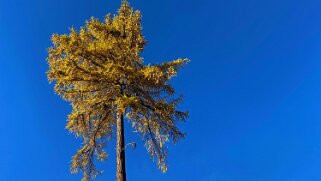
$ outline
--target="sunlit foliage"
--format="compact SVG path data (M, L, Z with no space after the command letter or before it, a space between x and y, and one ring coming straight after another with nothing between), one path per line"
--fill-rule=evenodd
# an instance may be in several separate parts
M93 164L96 158L99 162L104 160L109 156L103 149L114 134L117 113L126 115L127 120L131 122L134 131L140 133L147 149L152 158L156 158L159 168L165 173L167 169L166 164L167 150L164 142L171 141L175 142L185 136L176 126L176 121L185 121L189 113L178 111L176 108L182 97L173 98L174 90L169 81L183 65L190 61L186 59L179 59L165 63L150 65L144 65L140 54L143 50L146 42L142 34L141 19L141 12L132 10L128 2L124 1L115 16L107 15L103 23L93 17L78 31L72 27L69 34L59 35L55 33L52 37L53 46L49 48L49 55L47 59L49 64L49 69L47 73L49 81L55 83L54 89L63 99L71 102L72 111L68 116L67 128L78 137L83 137L83 145L72 158L71 170L73 174L80 171L84 173L83 180L89 180L96 177L100 173ZM124 94L120 93L124 85Z

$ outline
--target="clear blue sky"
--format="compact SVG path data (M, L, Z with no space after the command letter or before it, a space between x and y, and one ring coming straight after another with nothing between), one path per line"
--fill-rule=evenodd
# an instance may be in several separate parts
M164 0L160 1L132 0L131 4L143 13L144 33L149 42L143 54L146 63L170 60L180 57L188 57L193 61L182 70L173 82L178 92L184 93L185 101L180 108L191 111L188 123L179 125L187 134L187 138L174 146L170 145L169 170L167 174L162 174L148 156L140 140L136 150L127 149L127 166L128 180L181 181L321 181L321 0L183 0ZM102 19L107 12L115 12L121 0L0 0L0 85L0 140L0 165L1 181L77 181L82 175L70 175L69 170L70 159L80 145L80 141L64 129L66 117L71 109L68 103L61 100L53 91L53 85L48 84L45 72L48 68L46 61L46 48L51 45L50 39L51 33L67 33L72 24L78 29L91 15ZM96 180L114 180L115 164L114 143L107 149L111 154L109 160L97 166L106 172ZM126 142L137 141L139 137L132 133L126 125Z

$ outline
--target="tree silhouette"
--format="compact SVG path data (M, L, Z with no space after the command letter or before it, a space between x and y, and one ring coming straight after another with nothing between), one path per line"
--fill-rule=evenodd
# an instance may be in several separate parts
M117 139L116 152L117 162L116 181L126 181L124 130L124 116L131 122L134 131L140 133L150 155L157 158L158 166L162 171L166 172L167 149L163 144L168 141L176 142L185 136L176 126L177 121L186 121L188 113L175 109L183 97L174 98L174 88L169 84L169 80L177 74L178 69L190 61L186 59L179 59L169 62L151 65L144 65L140 54L143 50L146 42L142 34L141 19L141 13L132 9L127 1L123 1L115 16L107 15L104 22L100 22L98 19L92 18L78 32L72 27L69 34L58 35L54 34L52 38L53 46L48 49L49 54L47 59L49 64L48 80L55 83L54 89L63 99L71 102L72 111L68 116L67 128L78 137L83 137L83 145L72 158L71 173L84 172L83 181L94 179L100 173L94 165L95 159L102 161L107 158L107 154L103 149L108 141L116 135Z

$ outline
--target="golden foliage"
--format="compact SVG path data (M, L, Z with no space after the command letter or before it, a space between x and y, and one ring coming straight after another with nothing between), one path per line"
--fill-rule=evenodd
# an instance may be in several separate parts
M169 80L176 75L178 70L190 60L180 59L165 63L152 65L144 65L140 54L143 50L146 42L142 34L141 19L141 13L132 9L124 0L116 16L107 15L104 22L100 22L98 19L92 18L78 31L71 27L70 33L61 35L55 34L52 37L53 46L48 49L49 53L48 60L49 65L48 80L55 83L54 90L64 99L71 102L72 110L68 117L67 128L74 134L83 138L84 142L82 147L72 159L71 170L74 174L81 170L84 174L83 180L89 180L99 174L94 165L95 155L99 162L105 160L108 155L103 150L107 140L112 138L117 113L126 114L127 119L132 122L134 131L141 133L147 149L151 156L157 158L159 168L165 173L166 169L167 148L163 144L171 139L174 143L185 135L175 126L176 121L184 121L189 113L175 110L182 97L175 99L170 98L174 95L174 88L169 84ZM125 87L124 94L120 94L123 85Z

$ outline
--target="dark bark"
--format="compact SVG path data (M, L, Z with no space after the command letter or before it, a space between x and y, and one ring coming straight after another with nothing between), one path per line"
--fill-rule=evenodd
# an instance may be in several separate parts
M117 140L116 157L117 155L116 162L117 166L116 171L116 181L126 181L126 177L125 162L125 158L124 139L124 123L123 119L124 119L122 114L118 114L117 119Z
M118 112L117 117L116 126L117 132L117 136L116 155L116 181L126 181L126 177L125 158L125 152L124 133L124 118L123 114L119 114ZM125 86L122 86L122 95L125 87Z

